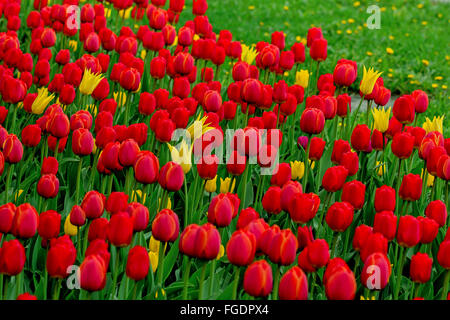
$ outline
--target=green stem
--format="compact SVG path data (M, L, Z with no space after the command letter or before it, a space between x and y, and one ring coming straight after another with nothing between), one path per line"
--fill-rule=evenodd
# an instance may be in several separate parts
M280 267L278 264L275 270L274 281L274 285L272 297L272 300L278 300L278 291L279 285L280 271Z
M5 191L5 204L8 203L8 197L10 186L12 171L12 167L13 169L14 164L10 163L7 170L6 182Z
M163 294L162 290L163 288L163 278L164 266L165 246L165 242L160 241L159 255L158 264L157 275L157 279L158 291L160 291L162 298Z
M192 261L191 258L187 257L188 261L184 271L183 278L184 287L183 288L182 300L187 300L188 296L188 291L189 277L191 265Z
M333 238L332 246L331 251L331 258L334 258L335 256L335 252L339 236L339 233L336 233L332 232L334 233Z
M311 143L311 136L312 135L308 134L308 140L306 154L304 162L305 171L304 172L303 183L302 188L304 193L308 192L306 190L308 180L309 172L309 159L308 161L310 149Z
M206 271L207 262L206 261L203 265L201 270L201 274L199 284L199 291L198 300L202 300L203 296L203 284L205 279Z
M59 278L55 283L55 287L54 291L53 300L59 300L61 285L61 281L63 280Z
M233 287L233 291L231 300L236 300L237 296L237 290L239 282L240 270L239 266L235 265L234 268L234 276Z
M450 269L446 271L446 275L445 276L443 289L441 297L441 300L446 300L447 298L449 285L450 279Z
M398 267L397 272L397 278L394 294L394 300L398 300L399 293L401 284L403 267L406 259L405 249L404 247L400 247L400 258Z
M214 278L215 274L216 264L217 260L215 259L214 259L211 264L210 273L210 279L209 284L210 282L209 289L209 296L211 297L213 293Z
M78 166L77 171L76 189L75 198L75 204L77 204L77 206L79 202L80 186L81 173L82 165L82 158L80 157Z

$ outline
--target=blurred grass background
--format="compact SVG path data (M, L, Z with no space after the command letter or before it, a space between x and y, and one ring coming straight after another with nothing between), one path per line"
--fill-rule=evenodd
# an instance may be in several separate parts
M390 89L393 95L409 93L416 89L422 89L430 95L430 107L425 116L431 117L445 114L444 126L449 124L450 112L450 95L448 91L450 68L450 1L445 0L435 1L419 1L403 0L379 1L328 0L324 1L308 0L209 0L207 14L216 33L223 29L229 29L233 34L233 39L240 40L248 45L255 44L259 41L270 41L272 31L283 31L286 35L286 47L289 48L295 42L306 38L308 29L314 26L322 28L324 36L328 41L328 58L321 66L321 73L332 72L338 59L345 58L358 61L359 80L362 76L362 65L371 66L383 72L384 85ZM380 8L381 22L381 29L368 29L366 23L371 13L367 13L367 8L372 5L376 5ZM182 14L180 19L182 23L188 19L192 19L191 8L191 1L186 1L186 13ZM355 92L359 83L354 85ZM303 68L308 69L306 63Z

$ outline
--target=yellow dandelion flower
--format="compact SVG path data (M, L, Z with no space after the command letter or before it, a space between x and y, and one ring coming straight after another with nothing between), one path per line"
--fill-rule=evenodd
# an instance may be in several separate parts
M49 95L49 92L47 88L43 87L39 89L38 88L38 92L37 96L32 104L31 109L33 114L42 114L47 107L50 102L54 97L54 94Z
M283 8L286 12L287 11L289 10L289 7L285 5Z
M388 73L388 77L391 78L393 77L392 73Z
M264 26L264 22L260 21L262 22L259 22L260 26Z
M422 21L421 25L422 24L424 26L425 26L429 23L426 21Z
M351 24L355 22L355 20L351 18L350 18L346 21Z
M249 7L248 5L248 10L254 10L255 8L255 6L254 5L250 5Z
M85 69L85 71L81 82L79 88L80 92L85 95L91 95L101 81L104 77L101 73L97 73L97 74L92 73L90 69Z
M437 76L436 75L435 80L439 80L438 81L443 79L443 77L441 76Z
M424 7L424 4L421 3L417 5L417 9L418 8L420 9Z
M438 84L433 83L432 86L432 88L437 88L438 86Z
M304 69L302 69L296 73L296 79L295 84L299 85L306 89L308 87L309 81L309 71Z
M341 30L337 30L337 34L342 34L342 31Z
M367 51L366 54L369 56L373 56L373 53L371 51Z
M391 54L390 55L394 54L394 50L393 49L388 47L387 49L386 47L386 49L387 54Z
M392 40L396 39L395 38L394 36L390 35L389 34L389 39Z
M368 95L372 93L375 83L382 73L382 72L375 71L371 66L368 71L364 65L363 76L363 78L361 82L360 89L360 90L363 94L364 95Z
M374 120L373 128L378 130L383 133L387 131L389 124L389 122L391 107L390 107L386 109L383 107L381 108L372 108L371 110Z
M341 23L342 24L346 24L348 22L346 20L342 20Z
M230 192L231 194L234 190L235 186L235 180L234 178L232 179L228 177L224 179L220 178L220 193L226 193Z
M410 74L409 73L407 77L411 79L414 78L414 75Z
M353 4L354 7L356 7L360 6L361 2L360 4L360 1L355 1Z
M346 31L347 34L352 34L352 30L348 29Z

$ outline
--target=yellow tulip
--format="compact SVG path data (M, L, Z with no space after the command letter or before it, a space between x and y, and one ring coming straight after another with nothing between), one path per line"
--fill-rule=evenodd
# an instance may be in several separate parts
M364 67L363 78L360 85L360 90L364 96L369 95L372 93L375 83L382 73L382 72L375 71L371 66L368 71L364 65Z
M201 137L202 135L211 130L216 129L213 127L207 126L211 123L204 123L207 121L207 117L200 118L201 114L199 114L199 115L192 125L187 128L187 130L190 136L192 142L193 141L194 141Z
M427 181L426 179L426 181L427 187L431 187L433 186L435 177L434 176L430 174L426 171L425 173ZM422 168L421 175L422 177L423 175L423 170Z
M168 143L167 143L169 150L171 154L172 161L178 164L182 167L184 173L186 174L190 171L192 164L191 160L192 154L193 145L190 146L183 140L180 145L180 150L179 150Z
M159 253L160 243L160 241L155 239L152 235L149 242L149 247L150 251L154 252Z
M125 105L127 98L127 97L126 93L122 92L114 92L113 95L114 100L117 102L117 106L119 107L123 107Z
M300 180L304 176L304 172L305 168L304 163L300 161L292 161L290 162L291 166L291 171L292 179L295 180Z
M372 108L371 110L374 120L374 128L383 133L387 131L389 124L389 120L391 108L390 107L385 110L384 106L383 108Z
M212 193L216 191L217 187L217 174L216 177L214 179L208 180L206 181L205 186L205 190L210 193Z
M380 163L382 162L377 161L376 164L377 168L378 166L377 174L378 176L382 176L384 171L386 171L386 167L385 164Z
M224 193L233 192L233 191L235 187L235 180L234 178L232 179L228 177L224 179L220 178L220 193Z
M155 273L158 266L158 261L159 259L158 252L149 251L149 257L151 266L153 273Z
M161 208L164 209L169 209L169 211L172 207L171 201L170 197L167 197L167 204L165 208ZM158 199L158 204L162 203L161 202L161 198Z
M295 84L302 86L305 90L308 86L309 80L309 71L307 70L302 69L296 73L296 79Z
M242 47L242 49L241 60L246 62L250 65L253 63L257 55L257 51L252 47L246 46L248 45L243 44Z
M91 95L101 81L104 77L101 73L94 74L94 73L89 70L91 69L85 69L85 71L81 82L79 88L80 92L85 95Z
M70 213L66 218L64 225L64 231L66 235L72 236L76 236L78 231L76 226L72 225L70 222Z
M48 89L44 87L38 89L38 94L33 103L32 104L31 109L33 114L42 114L50 102L54 97L54 94L49 95Z
M433 118L432 122L428 117L426 117L426 121L423 124L422 128L425 129L426 133L428 134L429 132L436 131L443 133L443 125L444 115L440 117L433 117Z

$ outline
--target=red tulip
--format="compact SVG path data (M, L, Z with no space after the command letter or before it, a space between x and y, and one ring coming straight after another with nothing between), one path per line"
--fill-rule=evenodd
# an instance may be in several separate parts
M417 218L420 224L421 234L420 243L427 244L433 242L437 235L439 231L439 226L437 222L436 222L432 219L426 217L418 216Z
M99 291L103 289L106 284L106 280L107 266L104 260L100 255L96 254L91 254L85 258L80 267L80 285L82 289L89 291Z
M393 110L393 114L394 116L400 123L405 124L409 124L413 122L414 121L415 113L415 101L413 97L409 95L402 95L402 96L396 99L394 103Z
M313 193L296 193L290 203L289 208L289 214L292 220L297 223L305 224L315 217L320 205L320 200L319 196Z
M418 244L421 238L421 229L419 220L411 215L400 216L397 234L397 241L400 246L407 247L413 247Z
M39 216L38 234L44 239L46 240L50 239L55 238L59 235L61 222L61 215L57 212L53 210L47 210L49 211L42 212Z
M133 219L125 212L120 212L113 215L110 220L107 229L107 233L108 241L113 245L117 247L124 247L128 246L131 242L133 234Z
M321 133L324 127L325 122L325 118L323 113L322 110L317 109L313 108L306 108L303 112L300 121L300 127L303 132L310 134L317 134Z
M285 229L273 234L270 241L264 251L267 255L271 262L281 265L290 265L295 261L298 244L297 239L290 229ZM264 233L270 232L268 228ZM265 239L265 233L261 236Z
M363 269L361 275L361 282L364 286L370 290L381 290L385 288L389 281L391 273L391 265L389 259L384 253L376 252L366 258Z
M436 221L439 225L441 227L445 225L447 220L447 209L445 204L440 200L436 200L429 203L425 210L425 214L427 217L432 219Z
M279 288L279 296L281 300L307 300L308 296L308 284L307 277L300 267L294 266L284 274L280 281Z
M369 148L370 144L371 136L371 132L367 125L363 124L364 125L357 125L354 129L351 136L351 144L353 148L357 151L365 151Z
M38 214L36 210L33 206L28 203L24 203L26 204L19 205L16 209L13 221L11 232L15 237L20 238L32 238L36 233L39 223L39 218Z
M307 258L310 263L314 268L318 269L324 266L328 263L330 256L329 248L328 244L325 240L321 239L316 239L311 242L307 247L308 249L308 253Z
M327 40L322 38L321 39L317 39L312 42L310 49L310 55L312 59L319 62L324 61L326 60L327 56Z
M334 202L329 208L326 214L325 220L328 225L333 231L338 232L342 232L346 230L351 224L353 220L354 211L353 207L350 203L346 202Z
M372 253L379 252L383 253L387 255L388 247L388 240L380 233L375 232L370 234L367 238L360 251L360 257L362 261L365 261Z
M159 176L158 181L162 188L169 191L178 191L182 187L184 179L184 174L182 169L180 165L174 162L170 161L161 168Z
M395 211L396 203L396 193L395 191L392 187L385 185L381 187L376 189L375 194L374 204L376 212L385 211Z
M144 247L138 245L129 250L126 267L126 272L127 276L135 281L139 281L147 277L150 265L150 262L147 251Z
M353 300L355 296L357 286L354 274L344 262L341 262L344 264L334 266L330 263L326 270L327 275L326 280L324 275L324 281L325 291L326 295L329 300Z
M180 236L179 247L180 252L190 257L195 257L200 259L211 260L216 258L219 253L220 245L221 244L220 235L214 225L208 223L201 226L194 224L187 226Z
M329 192L335 192L341 189L342 189L348 174L348 170L345 167L341 166L334 166L336 167L331 167L326 170L322 180L322 187Z
M354 235L352 243L353 248L357 251L360 251L365 244L368 238L373 232L373 231L372 227L363 224L358 226L355 229Z
M399 190L399 195L403 200L410 201L415 201L420 199L422 191L422 180L420 176L421 175L416 175L411 173L404 176Z
M375 214L373 229L374 232L378 232L384 235L384 237L390 241L394 239L396 234L397 224L397 218L392 211L380 211Z
M85 211L87 219L91 219L92 220L101 217L104 211L105 203L104 195L96 191L88 191L90 192L86 193L82 201L81 206L84 211Z
M231 193L222 194L224 193L218 195L213 198L208 209L208 222L213 224L219 227L224 227L228 226L233 218L237 215L240 203L239 198L235 195Z
M264 260L260 260L255 262L248 266L245 272L243 286L244 284L244 289L249 295L257 297L264 297L268 296L271 291L273 287L273 283L272 270L269 264Z
M437 255L437 260L439 264L440 265L445 269L450 270L450 240L445 240L440 244L439 249Z
M429 281L431 276L432 267L433 261L426 253L421 253L419 252L411 257L410 272L410 276L412 280L417 283L425 283Z
M169 209L164 209L158 213L154 220L152 224L152 234L155 239L164 242L174 242L178 238L179 230L179 222L178 217L175 212Z
M365 195L366 187L362 182L355 180L354 181L350 181L345 183L343 187L341 198L342 201L345 201L349 203L356 209L362 209L363 206L365 201Z
M58 238L52 239L50 242L50 247L47 254L46 266L48 273L50 277L54 277L62 279L66 278L69 274L67 273L68 267L74 264L76 259L76 250L69 236L65 235Z
M262 200L262 204L264 209L269 213L273 214L277 214L281 212L280 195L281 197L281 188L277 186L271 186L266 192L263 197Z
M159 175L159 161L157 157L153 153L149 151L140 151L134 165L134 170L136 182L137 181L144 184L151 184L155 183L158 179Z
M255 235L248 231L242 230L236 230L232 235L227 244L226 249L227 256L229 261L233 264L238 266L242 266L249 265L253 260L255 255L256 247L256 239Z
M125 211L127 209L128 205L128 195L122 192L111 192L111 193L107 199L105 206L106 211L110 213L110 214L114 214L121 211Z
M15 276L22 272L25 264L26 258L25 250L23 246L16 238L12 240L4 242L0 250L0 273L5 274L9 276Z
M0 207L0 233L2 233L6 234L10 232L13 224L14 214L15 216L16 206L12 203L8 203L1 206Z

